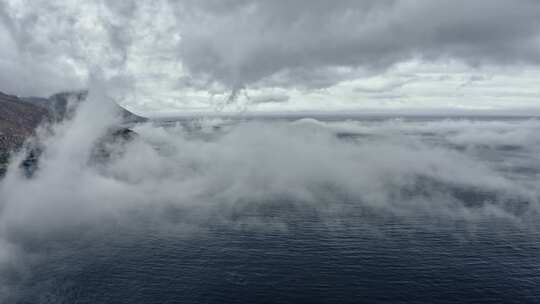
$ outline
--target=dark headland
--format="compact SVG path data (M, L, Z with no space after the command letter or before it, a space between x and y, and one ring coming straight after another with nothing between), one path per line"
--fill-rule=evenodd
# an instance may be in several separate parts
M61 121L71 116L77 104L84 101L87 96L87 91L78 91L74 92L64 92L55 94L47 98L35 97L20 97L0 92L0 177L4 175L6 171L10 156L13 152L21 149L25 142L34 135L37 127L44 123L53 123ZM117 105L120 114L124 123L139 123L147 120Z

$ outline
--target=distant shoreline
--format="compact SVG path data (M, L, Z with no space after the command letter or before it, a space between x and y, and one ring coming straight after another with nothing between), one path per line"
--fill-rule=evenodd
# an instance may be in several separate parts
M339 119L363 119L361 120L402 118L411 119L513 119L536 119L540 118L540 113L535 113L531 111L508 112L502 111L457 111L451 112L405 111L401 112L365 111L353 111L349 112L345 111L333 112L305 111L300 112L246 112L242 113L224 112L197 112L175 113L174 115L146 116L153 121L171 121L186 120L200 118L241 119L294 119L311 118L328 120Z

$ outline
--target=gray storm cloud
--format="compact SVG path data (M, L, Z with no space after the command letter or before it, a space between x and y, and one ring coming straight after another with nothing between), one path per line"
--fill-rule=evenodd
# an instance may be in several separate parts
M230 84L255 82L277 73L283 72L294 79L284 78L282 83L310 85L309 73L334 67L383 69L394 63L413 57L429 59L444 58L457 58L471 64L495 63L500 64L527 62L539 63L540 3L533 1L341 1L232 1L219 9L209 10L207 1L195 8L195 12L188 10L189 17L205 22L205 29L197 30L198 22L194 20L187 25L181 52L187 66L194 72L210 75L214 78ZM179 5L182 11L186 3Z
M295 87L326 87L344 79L357 77L359 73L377 73L397 63L414 58L425 60L457 59L473 65L539 64L540 58L540 3L536 1L483 0L479 1L309 1L305 0L285 1L159 1L155 2L115 1L78 2L74 1L10 1L0 3L0 18L3 29L0 36L5 46L1 51L1 78L7 89L26 95L84 84L89 67L100 66L112 73L135 75L151 68L158 61L166 64L179 63L177 82L180 87L210 88L213 82L235 90L246 85ZM23 87L19 84L31 75L38 79L34 85ZM131 63L150 56L155 61L137 66ZM145 77L160 77L158 71Z

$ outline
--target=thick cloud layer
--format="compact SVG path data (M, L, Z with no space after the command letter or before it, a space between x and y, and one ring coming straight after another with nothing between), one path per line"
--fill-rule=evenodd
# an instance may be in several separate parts
M168 106L197 108L239 97L238 91L251 89L248 96L255 96L250 102L257 105L258 95L267 96L269 88L287 89L287 93L280 100L295 103L299 100L317 101L311 94L324 87L342 90L326 98L325 104L331 107L336 99L381 99L412 103L407 97L389 90L375 96L368 94L346 95L339 85L352 80L361 80L367 76L382 75L387 78L404 77L389 69L398 64L414 61L423 63L418 69L408 72L416 75L429 62L439 63L439 72L447 73L459 62L475 67L513 67L510 73L536 68L540 60L540 2L526 0L464 1L330 1L252 1L238 0L216 1L94 1L36 1L11 0L0 3L0 40L4 47L0 51L1 89L22 95L41 95L64 89L85 86L89 72L97 68L104 70L111 77L121 78L130 85L131 96L125 100L146 110L159 110ZM478 98L476 91L464 96L471 99ZM430 90L413 90L414 97ZM511 92L517 100L522 97L519 92ZM271 106L282 107L283 102L275 102ZM431 96L437 107L442 103ZM487 93L478 85L480 95ZM468 71L470 77L474 77L474 71ZM490 94L488 99L497 99Z
M310 77L316 71L342 67L346 71L359 67L378 70L383 69L394 63L414 57L433 59L448 57L461 59L471 64L490 63L540 63L539 48L540 4L534 1L445 1L441 2L425 1L301 1L230 1L216 9L207 1L193 8L193 1L179 6L179 12L191 8L179 20L192 18L200 21L190 20L183 35L182 55L187 66L194 72L206 73L219 80L232 85L255 82L270 76L280 74L283 86L300 84L320 86L326 84ZM337 77L328 71L328 84L333 84ZM206 26L200 28L201 18Z
M436 229L459 222L473 225L500 221L537 232L540 194L538 188L540 142L537 135L540 130L539 120L438 120L433 121L379 120L326 122L310 119L257 122L200 119L168 127L150 124L137 126L137 139L124 145L110 143L103 147L112 155L106 162L92 157L95 145L117 121L101 86L92 87L87 102L82 105L73 120L54 127L52 134L45 132L41 135L44 150L39 162L39 169L31 179L18 168L22 155L14 159L5 178L0 183L0 298L12 296L11 286L30 261L48 253L41 244L55 244L54 252L84 235L99 239L120 229L149 229L149 223L165 233L183 234L202 229L215 222L258 229L282 227L281 216L265 218L264 209L290 204L300 211L314 212L324 220L339 221L341 212L361 209L360 220L364 213L398 217L406 221L420 220L421 229Z

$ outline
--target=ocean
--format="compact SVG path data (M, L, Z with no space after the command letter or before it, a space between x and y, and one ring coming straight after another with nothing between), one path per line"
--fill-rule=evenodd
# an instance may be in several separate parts
M109 146L112 157L102 162L92 161L90 150L71 134L75 126L65 126L43 144L51 151L44 154L37 174L32 179L10 171L0 185L1 210L0 259L0 299L7 303L536 303L540 302L540 119L521 117L321 117L219 118L171 120L134 126L137 136L132 142Z

